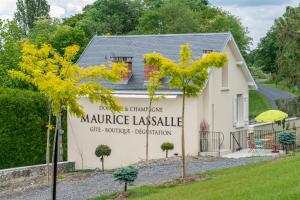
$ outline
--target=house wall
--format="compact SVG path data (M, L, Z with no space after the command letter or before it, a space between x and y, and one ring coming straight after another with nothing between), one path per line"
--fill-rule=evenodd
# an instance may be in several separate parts
M209 83L206 88L203 95L205 99L202 110L204 111L205 115L203 120L206 120L208 123L211 131L218 131L223 132L224 136L224 140L223 145L220 147L225 150L230 148L230 132L247 127L248 122L244 122L239 124L239 129L234 124L234 116L233 112L234 112L233 106L234 96L238 94L248 95L248 82L240 66L237 65L237 59L233 53L231 46L228 44L224 51L227 55L229 60L228 63L228 87L226 88L222 87L222 69L213 69L213 70L209 79Z
M147 117L147 111L131 111L127 110L117 114L118 115L128 116L128 125L106 123L102 124L92 122L90 116L90 123L85 122L74 116L68 115L68 160L75 161L77 169L86 168L93 168L100 167L100 162L94 153L97 146L103 144L110 146L112 150L111 155L105 159L105 168L110 169L129 165L145 159L145 148L146 134L140 134L140 130L145 132L146 125L137 125L133 123L133 117L137 123L140 117ZM200 117L199 112L195 112L199 107L201 101L199 97L195 97L186 99L185 137L186 151L186 155L197 155L199 151L199 135ZM176 153L181 156L181 128L177 126L162 126L160 123L160 126L150 127L150 130L165 131L163 135L149 135L149 159L165 158L165 153L160 149L160 145L164 142L173 142L175 147L168 155L172 156ZM166 117L169 121L172 116L175 121L181 117L181 107L182 97L177 95L176 99L165 99L154 103L153 107L158 108L159 112L153 112L151 116ZM103 114L112 115L109 111L101 110L98 104L90 103L87 98L81 98L80 102L84 107L85 112L91 116L95 114ZM130 109L130 107L141 108L148 107L148 99L128 98L120 98L121 104ZM129 129L129 133L126 134L108 131L107 128L124 129ZM96 127L101 128L101 132L92 130Z

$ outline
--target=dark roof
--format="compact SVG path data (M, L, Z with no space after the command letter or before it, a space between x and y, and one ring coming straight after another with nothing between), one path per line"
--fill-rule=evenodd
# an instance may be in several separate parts
M203 50L211 50L219 52L223 51L226 44L232 33L198 33L196 34L179 34L157 35L139 35L117 36L95 36L91 41L77 62L82 67L104 64L109 64L111 56L124 56L133 57L133 75L130 79L127 84L116 84L102 83L107 87L113 88L117 90L144 90L147 88L144 82L144 54L149 53L156 52L176 61L179 59L180 46L183 44L188 43L192 50L194 58L201 57ZM164 89L168 89L166 83Z

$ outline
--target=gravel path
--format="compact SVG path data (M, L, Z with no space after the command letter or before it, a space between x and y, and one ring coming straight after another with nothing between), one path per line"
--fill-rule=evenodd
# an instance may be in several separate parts
M123 186L119 182L115 182L111 174L104 174L96 173L91 176L86 176L80 179L69 179L63 180L58 183L58 190L57 192L59 200L83 200L103 194L122 190ZM180 175L180 160L174 159L157 162L141 167L138 179L133 186L149 185L153 185L176 178ZM200 172L204 172L209 170L226 168L241 165L262 161L270 158L255 157L251 158L231 159L208 159L188 158L188 173L191 174ZM25 200L48 200L49 192L48 188L44 186L40 186L40 187L19 193L14 193L9 197L5 197L0 195L0 199Z
M271 101L272 107L272 108L276 108L276 105L275 100L278 99L289 99L294 97L294 95L290 94L290 93L279 90L271 87L258 85L258 91L259 91Z

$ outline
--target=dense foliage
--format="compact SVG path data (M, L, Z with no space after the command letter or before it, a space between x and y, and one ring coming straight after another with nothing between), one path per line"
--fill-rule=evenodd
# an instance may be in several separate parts
M282 17L278 18L271 29L267 34L260 42L257 48L253 50L250 56L250 64L254 67L261 68L265 72L272 73L272 79L278 83L285 85L295 90L299 90L300 82L300 36L299 32L300 28L300 6L292 8L293 7L287 7L285 12Z
M47 99L42 95L40 93L15 89L6 89L0 88L0 105L1 109L0 116L0 169L14 167L45 163L46 141L46 127L48 118L47 113ZM62 124L66 129L66 122Z
M0 87L21 88L28 88L28 84L26 84L23 82L16 79L12 78L7 75L8 70L13 69L17 69L21 54L21 42L25 36L15 21L5 21L0 19Z
M138 23L138 20L144 10L142 1L138 0L97 0L91 5L86 6L83 10L83 14L78 14L72 17L65 19L64 22L66 25L75 26L79 27L85 31L86 35L90 38L95 35L112 34L124 34L134 30Z
M292 8L288 7L285 14L280 18L276 21L277 37L277 41L278 49L276 62L277 64L277 68L278 72L276 77L278 81L284 81L285 84L295 86L298 88L300 85L300 37L299 31L300 29L300 7Z
M126 193L127 189L127 184L135 181L138 175L138 171L139 172L137 168L132 166L128 166L130 167L126 167L120 168L114 171L113 176L119 181L124 182L124 190Z
M252 51L249 57L249 62L253 67L254 68L259 68L263 70L264 72L269 73L275 73L277 72L276 63L276 56L278 49L276 42L276 32L274 27L272 27L267 33L265 37L261 39L260 43L259 43L257 48Z

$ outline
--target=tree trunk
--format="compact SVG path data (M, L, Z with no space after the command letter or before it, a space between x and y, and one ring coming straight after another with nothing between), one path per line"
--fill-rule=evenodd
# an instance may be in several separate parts
M166 150L166 158L168 158L168 150Z
M57 126L59 134L58 137L58 143L59 147L58 150L58 161L61 162L63 161L63 140L62 142L63 132L60 130L62 130L62 126L61 115L62 115L60 110L59 115L58 113L56 117L57 119Z
M51 124L51 119L52 113L51 104L49 101L48 115L49 113L48 117L48 121L47 136L46 153L46 158L47 170L48 186L50 183L50 164L49 166L50 160L50 136L51 126L50 128Z
M102 172L104 172L104 156L101 157L102 167Z
M124 192L127 192L127 181L125 181Z
M56 114L56 123L54 136L53 145L52 162L52 176L51 193L51 199L54 200L56 199L56 174L55 163L54 163L57 158L56 156L56 152L59 152L58 149L54 148L56 147L56 143L58 139L58 133L60 129L59 128L60 112Z
M185 178L186 176L186 169L185 152L185 145L184 128L184 123L185 107L185 99L186 93L184 89L183 93L182 104L182 133L181 137L182 149L182 178Z
M148 161L149 157L149 132L150 120L151 114L152 104L153 100L151 98L149 104L148 110L149 108L148 113L147 119L146 134L146 161Z

